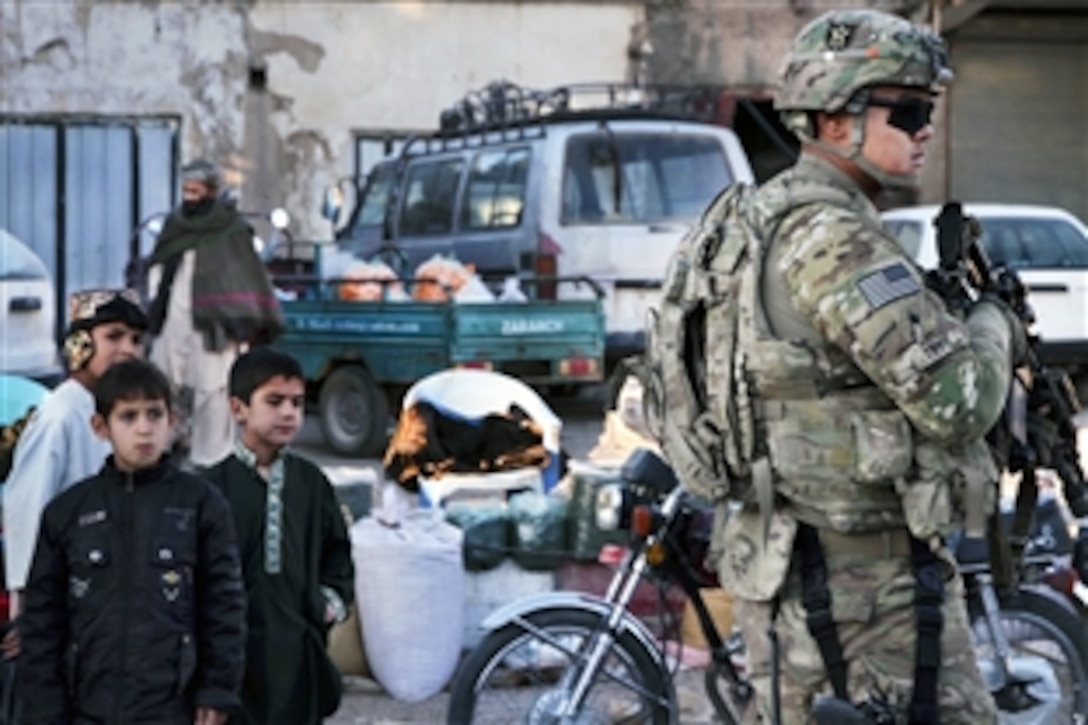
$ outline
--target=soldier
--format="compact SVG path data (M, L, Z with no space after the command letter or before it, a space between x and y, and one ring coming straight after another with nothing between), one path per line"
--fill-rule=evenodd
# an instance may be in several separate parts
M965 517L976 532L992 504L997 471L983 437L1002 411L1013 365L1026 346L1021 326L999 302L979 301L961 319L926 287L922 274L880 224L873 199L882 191L914 187L933 131L931 116L937 91L951 79L941 40L925 29L880 11L852 10L824 14L800 30L785 59L774 104L803 145L798 162L756 190L750 217L764 242L759 291L760 319L741 319L759 334L738 333L774 493L765 507L749 504L721 524L715 540L723 586L735 594L763 720L804 723L817 694L833 691L838 697L886 711L898 722L982 723L996 721L995 707L975 663L960 576L943 538ZM768 355L753 342L761 337L789 345L790 354Z

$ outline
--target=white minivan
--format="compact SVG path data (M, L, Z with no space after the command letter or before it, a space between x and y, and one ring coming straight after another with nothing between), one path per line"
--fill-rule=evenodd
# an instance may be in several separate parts
M594 293L588 285L533 283L530 278L587 276L603 287L609 362L642 349L646 309L656 303L667 261L679 239L718 192L733 182L754 182L751 164L732 129L696 119L682 110L648 102L577 108L570 104L542 109L515 100L511 108L480 121L465 114L444 115L444 130L411 140L370 172L351 217L338 233L339 246L366 260L389 250L411 269L435 254L451 255L476 269L485 280L497 283L509 275L522 278L529 297L577 297Z

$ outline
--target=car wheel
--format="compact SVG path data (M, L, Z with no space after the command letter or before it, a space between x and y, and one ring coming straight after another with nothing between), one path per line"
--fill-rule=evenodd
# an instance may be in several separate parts
M319 397L319 416L325 440L332 449L341 455L365 457L380 455L385 444L389 412L386 396L365 368L356 364L337 368L323 383Z

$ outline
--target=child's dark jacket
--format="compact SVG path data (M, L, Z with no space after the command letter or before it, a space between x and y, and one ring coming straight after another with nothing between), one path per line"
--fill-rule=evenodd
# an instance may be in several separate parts
M323 472L310 461L287 452L283 458L281 565L277 574L267 571L266 552L269 493L267 482L251 467L232 454L205 473L209 480L223 489L233 511L243 563L249 609L246 672L243 688L243 715L234 722L250 725L308 725L319 722L339 706L341 678L327 653L326 597L323 588L335 593L345 607L354 599L354 572L346 526L333 489Z
M232 516L224 496L206 481L175 469L166 463L130 475L117 470L110 459L97 476L84 480L53 500L46 509L26 591L26 608L19 625L24 650L19 662L19 693L25 723L100 722L192 723L194 708L200 705L226 711L238 706L243 667L246 604Z

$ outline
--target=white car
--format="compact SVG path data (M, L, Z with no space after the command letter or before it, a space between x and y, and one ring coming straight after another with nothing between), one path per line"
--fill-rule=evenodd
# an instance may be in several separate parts
M992 263L1016 270L1028 291L1028 301L1034 311L1036 319L1034 331L1042 340L1041 354L1046 362L1066 368L1070 375L1078 377L1088 372L1088 226L1071 213L1056 207L1027 205L964 203L964 212L978 219L983 229L981 241ZM934 219L940 211L938 204L888 210L882 213L883 224L924 269L935 269L939 264Z
M50 384L57 382L62 375L55 336L56 313L54 284L44 263L30 248L5 230L0 229L0 355L0 373L25 377Z

